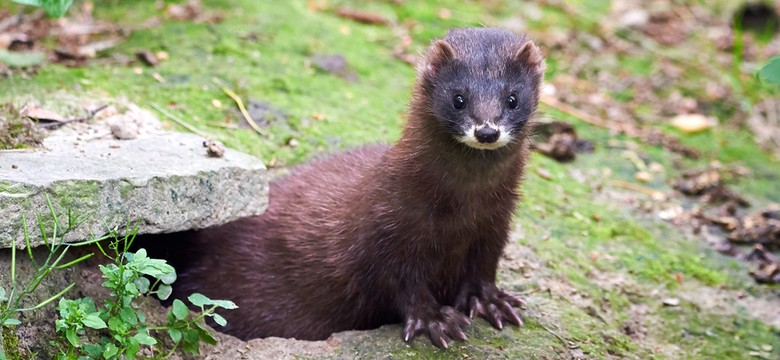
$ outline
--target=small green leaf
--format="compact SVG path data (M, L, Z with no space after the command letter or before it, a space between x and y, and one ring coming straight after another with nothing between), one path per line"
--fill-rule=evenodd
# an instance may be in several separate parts
M193 303L193 305L200 307L207 305L214 305L226 309L235 309L239 307L231 301L225 300L213 300L199 293L194 293L188 297L189 301Z
M129 343L125 349L125 356L131 359L135 359L139 350L140 344L139 346L139 342L135 339L131 338L129 342Z
M100 358L103 352L103 347L97 344L88 344L84 346L83 345L83 350L90 356L93 358Z
M19 325L22 323L17 319L11 318L4 320L3 326L14 326Z
M165 274L159 277L160 281L164 284L170 285L176 281L177 277L175 270L170 273L166 274Z
M186 306L181 300L177 299L173 301L172 308L172 312L176 318L176 319L180 320L184 320L188 314L188 310Z
M117 355L119 349L112 343L108 342L110 343L105 344L105 348L103 352L103 357L107 359L109 359Z
M141 294L146 294L149 290L150 284L151 286L149 279L145 277L140 277L134 281L134 283L136 287Z
M79 347L79 339L74 328L68 328L66 331L66 338L70 344L74 347Z
M137 333L137 334L133 336L133 339L137 340L139 344L146 345L153 345L157 344L157 340L145 333Z
M763 80L776 85L780 85L780 56L774 56L758 73Z
M193 355L199 355L199 347L197 341L196 343L182 342L182 350Z
M182 349L186 352L188 352L194 355L199 355L199 345L198 347L199 339L199 335L197 330L193 329L186 329L182 331L182 336L183 340L182 345Z
M234 303L234 302L226 300L212 300L209 305L215 305L215 306L230 310L231 309L235 309L239 307Z
M15 2L21 4L33 6L42 7L47 14L52 17L58 18L63 16L67 11L72 4L73 0L12 0Z
M168 329L168 332L170 336L173 341L178 343L181 339L182 338L182 334L180 330L176 329Z
M211 335L209 331L204 328L200 324L196 324L195 328L197 332L199 338L205 342L211 345L215 345L217 344L217 340Z
M35 65L40 63L45 60L45 54L38 52L16 52L8 51L4 49L0 49L0 63L4 63L10 67L25 67Z
M4 288L0 286L0 303L4 302L7 300L7 296L6 292Z
M130 282L125 285L125 289L127 292L128 293L134 295L138 295L140 294L138 289L134 283Z
M136 260L133 265L137 268L137 271L143 274L158 278L175 272L174 268L163 260L159 259L152 259L147 258L140 260Z
M199 340L199 336L198 331L194 328L183 329L182 332L183 339L185 342L192 343L197 343Z
M125 323L118 317L114 316L115 317L111 317L108 321L108 326L111 333L116 334L122 334L126 332L127 332L129 326Z
M219 325L224 327L227 323L227 321L225 318L218 314L215 313L211 315L212 319Z
M199 293L194 293L188 297L188 300L194 305L198 307L202 307L210 302L211 300L207 297Z
M154 292L160 300L165 300L169 298L172 293L172 287L169 285L162 284L158 286L156 291Z
M83 318L82 322L84 326L94 329L102 329L107 327L106 323L99 317L97 313L91 313L93 314L88 314Z
M138 322L135 311L131 308L121 308L119 312L119 315L122 320L126 323L130 325L136 325Z
M42 5L42 0L12 0L12 1L20 4L34 6L41 7Z

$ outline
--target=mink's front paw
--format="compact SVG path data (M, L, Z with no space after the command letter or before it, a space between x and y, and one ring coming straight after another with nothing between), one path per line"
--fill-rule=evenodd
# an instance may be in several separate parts
M498 329L502 329L506 321L518 326L522 326L523 322L517 311L512 307L519 307L525 304L523 300L497 288L494 284L480 286L476 292L472 292L464 291L459 294L456 300L456 308L466 313L472 318L477 315L485 319Z
M418 334L427 334L433 344L439 348L446 349L448 339L459 340L466 340L465 329L470 324L470 320L462 313L449 306L443 306L438 311L432 311L424 313L418 313L409 315L406 319L403 333L404 341L409 342Z

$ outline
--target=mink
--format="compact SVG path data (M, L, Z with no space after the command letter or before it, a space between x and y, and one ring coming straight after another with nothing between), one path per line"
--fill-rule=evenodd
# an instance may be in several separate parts
M244 340L271 336L312 340L324 339L337 331L371 329L385 324L402 323L405 342L423 334L441 349L454 340L466 340L464 331L474 316L482 317L499 330L506 324L522 325L517 309L524 302L495 286L498 260L509 238L510 221L519 200L519 188L528 151L529 121L536 110L545 63L538 47L524 35L488 28L451 29L444 38L434 41L419 62L406 124L399 139L392 146L374 145L332 155L292 169L290 174L271 183L269 206L264 214L181 235L177 246L167 246L168 253L178 249L180 277L174 285L175 297L200 292L212 298L233 300L240 308L222 313L229 322L223 331Z

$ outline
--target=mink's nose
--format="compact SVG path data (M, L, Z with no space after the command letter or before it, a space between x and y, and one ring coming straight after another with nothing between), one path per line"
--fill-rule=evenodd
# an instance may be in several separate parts
M481 143L492 143L498 140L500 134L498 130L494 128L488 126L475 130L475 136L477 140Z

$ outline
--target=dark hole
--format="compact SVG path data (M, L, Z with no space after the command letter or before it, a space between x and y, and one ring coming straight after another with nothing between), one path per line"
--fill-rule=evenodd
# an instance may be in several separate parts
M771 35L777 32L780 27L780 17L773 5L763 2L755 2L753 3L745 3L735 12L732 20L735 28L754 32L763 35Z

